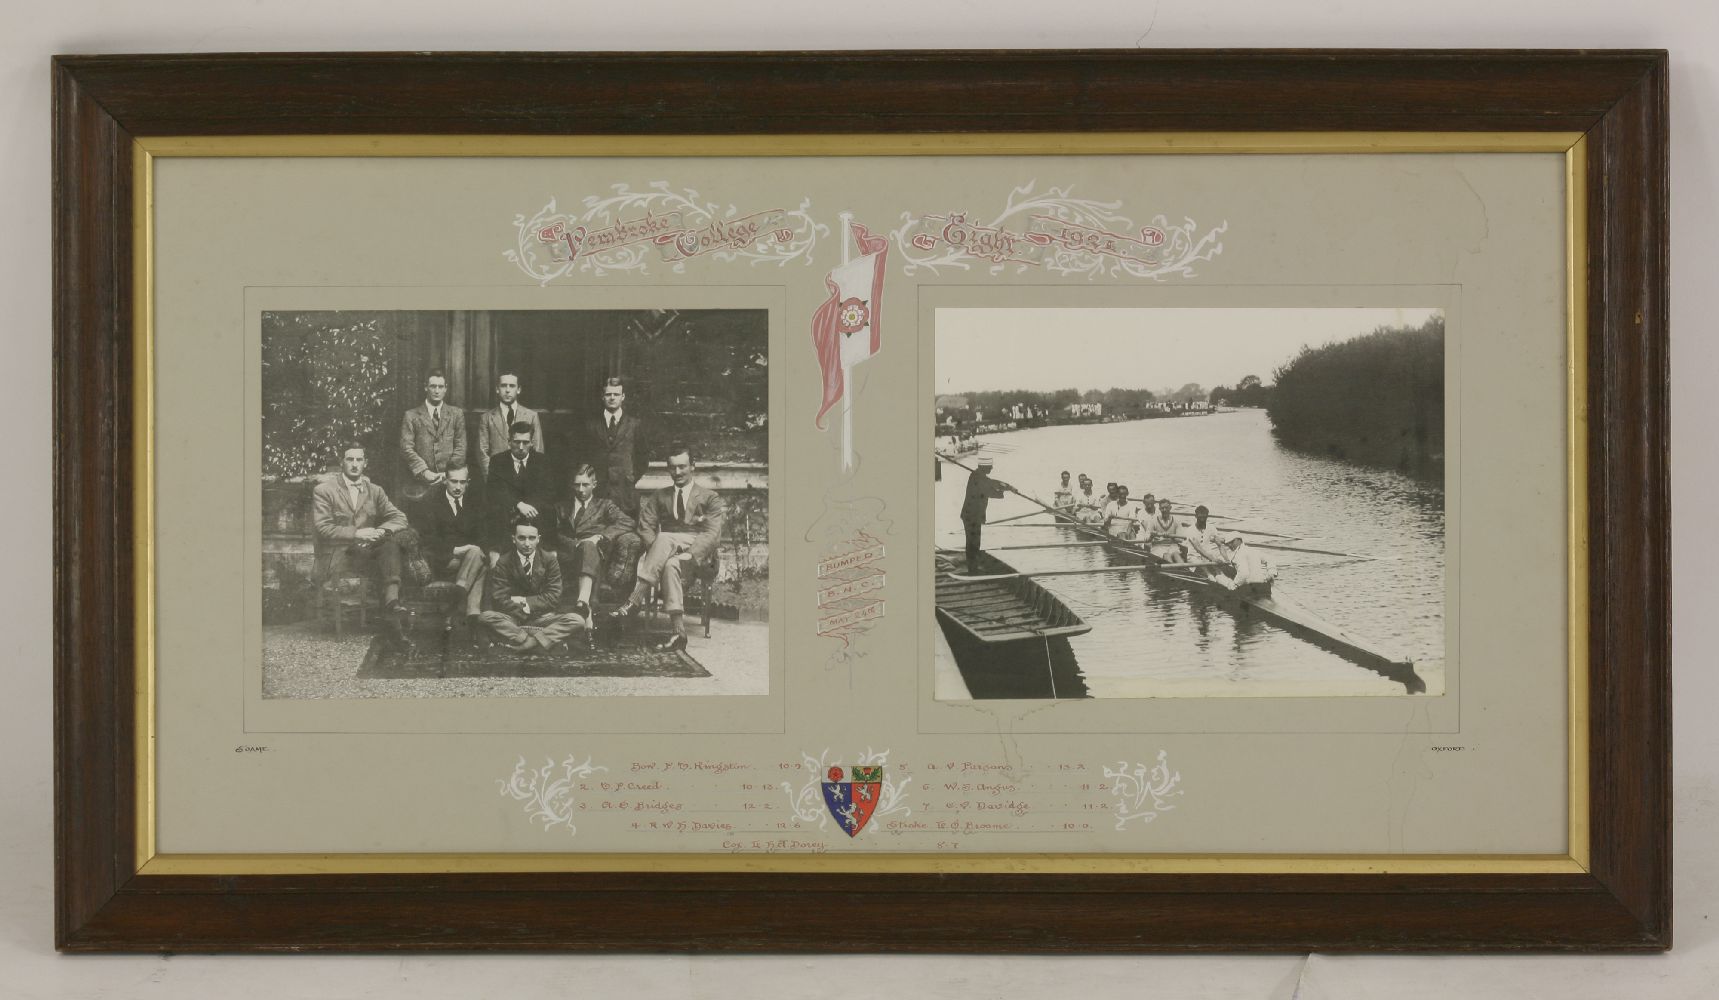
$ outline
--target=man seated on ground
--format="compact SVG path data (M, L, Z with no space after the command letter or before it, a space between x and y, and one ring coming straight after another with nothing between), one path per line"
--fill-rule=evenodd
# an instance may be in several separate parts
M606 565L611 565L614 558L633 561L640 546L634 530L635 522L613 500L595 496L597 481L594 466L581 463L572 476L572 499L558 502L556 513L558 548L563 571L577 580L577 590L572 612L589 622L593 593Z
M609 615L618 621L632 615L648 598L653 587L659 589L670 618L672 635L654 649L666 652L686 649L683 577L689 563L709 565L715 558L727 511L720 495L693 481L694 466L688 446L678 442L670 445L667 461L672 484L651 494L640 506L638 530L646 551L637 565L635 588L627 600Z
M475 640L481 635L479 617L485 592L488 566L484 547L486 527L483 513L469 495L471 469L463 466L447 470L441 484L430 493L416 510L415 524L418 528L426 560L438 576L451 579L460 587L459 605L463 609L469 637Z
M355 442L343 448L340 473L317 484L313 490L313 524L330 560L344 560L347 564L360 563L378 570L383 588L383 601L389 626L397 640L403 640L411 613L399 600L402 559L394 534L408 527L407 516L391 502L382 488L366 477L367 459L365 446ZM338 565L318 565L318 580L325 580L334 575Z
M542 652L563 641L584 626L583 620L574 614L561 613L559 609L563 588L561 571L554 551L539 551L541 536L537 524L522 518L514 527L512 552L501 557L490 572L490 593L492 609L481 613L481 621L496 633L514 652Z
M1276 571L1262 555L1247 546L1242 536L1233 534L1222 546L1227 551L1221 573L1214 577L1242 597L1270 597L1272 581L1276 578Z

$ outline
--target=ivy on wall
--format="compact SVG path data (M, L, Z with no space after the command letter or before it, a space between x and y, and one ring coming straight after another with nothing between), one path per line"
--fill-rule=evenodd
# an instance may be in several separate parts
M395 412L397 351L378 313L297 312L264 314L262 325L262 469L265 480L276 481L318 474L336 466L343 445L355 439L373 450L385 443L383 415Z

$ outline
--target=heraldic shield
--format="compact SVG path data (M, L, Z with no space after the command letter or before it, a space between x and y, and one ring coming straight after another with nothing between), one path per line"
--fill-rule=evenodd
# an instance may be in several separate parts
M828 772L828 780L821 782L826 804L843 830L851 837L856 836L865 826L877 808L882 788L883 765L857 765L852 768L852 781L845 781L842 767L831 767Z

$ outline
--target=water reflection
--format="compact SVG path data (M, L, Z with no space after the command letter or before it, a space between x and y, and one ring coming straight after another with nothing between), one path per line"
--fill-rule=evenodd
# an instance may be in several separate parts
M1111 480L1128 483L1135 498L1148 492L1239 519L1217 523L1296 536L1295 545L1382 557L1374 562L1279 551L1264 552L1278 567L1281 592L1331 622L1413 660L1431 695L1444 691L1444 495L1439 484L1289 451L1276 445L1263 412L1246 410L1210 416L1043 428L988 438L997 477L1048 500L1061 470L1087 474L1100 485ZM1200 591L1140 572L1045 577L1038 581L1094 627L1069 641L1092 695L1102 697L1234 694L1404 694L1403 686L1260 621L1239 619ZM986 529L985 547L1023 571L1124 565L1129 559L1098 545L1008 551L1002 547L1081 541L1072 531L1029 522ZM964 471L948 466L935 494L939 544L958 547ZM1031 505L1014 498L992 502L992 519L1025 513Z

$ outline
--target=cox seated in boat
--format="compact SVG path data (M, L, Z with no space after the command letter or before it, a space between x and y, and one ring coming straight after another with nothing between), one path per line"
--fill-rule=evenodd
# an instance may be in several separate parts
M1255 550L1248 547L1241 535L1232 535L1221 544L1228 553L1221 568L1222 572L1214 575L1214 579L1241 597L1269 598L1271 594L1271 585L1277 574L1275 569L1265 557Z
M1145 526L1148 533L1148 548L1151 555L1162 562L1186 562L1188 553L1182 530L1184 526L1172 516L1172 502L1166 498L1157 502L1157 513L1148 519Z

